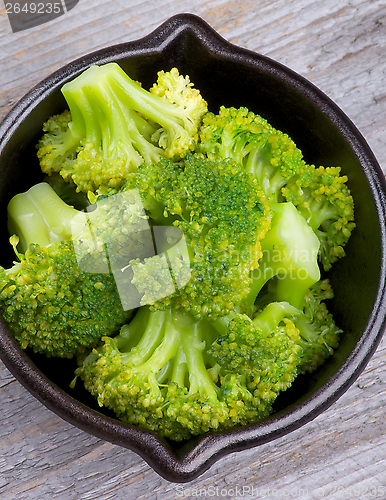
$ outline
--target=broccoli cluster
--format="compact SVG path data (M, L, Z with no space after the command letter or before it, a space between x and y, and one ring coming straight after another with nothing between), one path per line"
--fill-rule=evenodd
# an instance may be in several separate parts
M167 73L160 71L157 81L149 91L143 89L141 85L130 78L117 63L109 63L101 66L93 65L79 76L62 87L62 92L70 108L59 115L52 116L44 125L44 133L39 144L38 155L42 171L49 175L56 172L66 180L74 183L78 191L104 193L117 191L124 184L128 174L136 169L143 162L158 162L161 158L180 159L195 148L198 138L198 127L201 119L207 110L207 103L192 85L188 77L181 76L176 68Z
M245 108L238 109L221 107L219 114L207 113L203 118L200 134L199 150L210 157L215 156L233 159L256 177L269 200L275 202L287 201L293 203L318 237L320 242L320 260L325 270L329 270L334 262L344 255L344 247L348 240L354 227L354 208L353 199L347 186L347 176L340 175L340 167L316 167L305 162L301 152L287 134L275 129L264 119Z
M181 76L176 68L159 72L157 81L148 91L130 78L115 62L92 67L61 88L69 109L48 119L36 149L44 181L13 197L8 206L8 227L17 260L10 268L0 268L0 312L22 348L55 357L75 358L78 366L71 387L81 381L101 406L111 409L122 422L148 429L177 442L199 434L253 424L271 415L277 395L289 388L297 377L314 372L337 348L341 332L325 303L334 295L326 273L340 257L355 225L353 200L339 167L310 166L289 136L271 126L265 119L245 108L221 107L217 115L209 110L206 102L187 76Z
M116 215L130 222L133 209L120 207L120 213L115 206L111 211L98 206L91 214L95 222L94 227L100 231L91 234L87 213L77 210L63 201L48 183L42 182L13 197L8 206L8 224L12 243L19 261L7 269L0 267L0 312L9 325L22 348L30 347L33 351L43 353L48 356L71 357L96 345L102 335L115 333L127 321L131 313L123 308L113 275L109 272L99 247L105 245L105 233L113 235L112 230L116 232ZM122 238L122 234L114 238L115 244Z
M178 164L165 159L156 165L143 165L138 168L135 183L143 200L144 206L151 220L156 224L163 225L170 219L170 223L181 231L185 238L187 249L189 255L188 262L190 278L185 285L154 305L156 307L173 304L200 319L205 318L213 319L232 311L248 292L251 271L257 267L262 254L261 243L270 225L272 213L263 192L254 178L249 175L230 159L214 161L196 153ZM150 263L142 270L149 276Z

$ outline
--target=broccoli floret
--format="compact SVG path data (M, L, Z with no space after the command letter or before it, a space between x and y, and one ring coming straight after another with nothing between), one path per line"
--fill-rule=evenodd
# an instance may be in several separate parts
M229 317L225 328L224 322L214 321L212 325L221 335L210 347L209 352L225 372L243 374L248 380L248 387L253 390L254 396L259 398L266 406L266 413L270 414L270 408L278 393L290 387L297 374L297 367L300 361L302 350L297 341L299 332L291 320L277 317L273 314L260 314L252 321L247 315L239 313Z
M176 68L167 73L160 71L157 82L150 91L144 89L124 72L117 63L109 63L101 66L91 66L76 78L61 88L70 110L48 119L43 129L45 133L38 144L38 156L42 171L50 175L58 171L65 180L74 182L79 191L104 193L117 191L125 182L128 176L132 172L143 162L156 162L163 157L179 160L195 148L198 137L198 126L202 116L207 110L207 103L201 96L198 90L194 89L188 77L180 76Z
M200 142L198 146L199 150L211 157L231 158L243 167L256 178L269 200L274 202L281 201L281 189L292 179L303 175L303 170L305 163L302 157L302 153L288 135L274 128L263 118L244 107L239 108L227 107L222 106L218 114L209 112L204 116L200 130Z
M206 345L202 335L202 322L196 322L186 313L169 310L151 312L147 306L140 308L130 325L125 325L118 336L114 338L103 338L103 344L86 358L76 372L77 376L81 377L87 389L97 398L100 405L110 408L124 421L148 428L168 437L178 440L215 428L227 418L226 406L218 400L216 387L204 365L202 351Z
M284 320L286 318L291 320L299 331L299 335L295 342L303 349L298 368L298 373L312 372L323 363L329 357L333 354L333 350L338 346L341 331L336 325L332 317L325 308L321 308L320 312L323 318L312 321L303 311L296 308L286 302L271 302L252 322L260 321L259 317L262 316Z
M244 390L250 392L253 396L253 403L258 411L258 420L266 417L272 413L272 406L280 392L287 390L292 384L298 374L298 367L301 361L302 348L299 344L299 331L291 320L287 318L276 318L272 315L257 317L253 321L245 314L238 313L212 322L211 326L219 333L219 337L209 348L208 355L212 357L221 368L220 373L224 374L223 381L223 393L234 392L236 379Z
M83 240L87 249L94 248L95 239L91 239L88 225L84 226L84 214L63 202L47 183L41 183L34 186L27 192L16 195L8 204L9 226L11 232L17 235L10 237L19 261L8 269L0 267L0 311L4 319L9 325L16 339L23 349L29 347L35 352L43 353L48 356L69 357L96 344L102 336L114 333L129 317L130 312L124 311L113 275L109 272L100 272L101 259L99 253L90 256L89 251L83 253L83 258L88 254L87 264L91 269L84 269L74 248L73 233L74 228L77 237ZM100 227L103 236L111 219L102 217ZM92 214L98 214L97 208Z
M62 164L73 164L75 161L77 150L80 144L81 138L73 129L72 122L72 117L70 112L67 108L64 112L51 116L43 125L43 135L37 146L38 150L37 155L40 161L40 166L42 167L42 171L51 174L60 170Z
M225 315L235 307L248 293L250 282L250 271L257 267L261 254L260 242L264 237L270 225L271 211L264 195L255 180L238 165L231 160L211 160L199 154L190 155L182 162L177 164L165 159L156 164L140 166L136 173L135 184L142 196L143 204L151 220L157 224L170 224L181 230L185 238L190 264L190 280L174 294L167 297L161 304L169 306L172 300L175 307L180 307L189 312L196 318L214 318L219 315Z
M210 348L209 352L220 365L231 373L243 373L251 377L257 369L264 374L273 402L280 391L286 390L292 383L297 375L313 372L331 356L338 345L341 332L323 301L333 296L328 280L321 280L307 291L302 309L298 309L287 302L276 302L276 288L260 297L258 303L263 306L255 312L253 318L241 313L234 313L216 320L210 324L219 333L219 337ZM264 352L265 341L270 344L271 350ZM267 356L267 352L271 354L271 358Z
M63 241L48 247L41 247L32 243L24 254L18 254L20 260L9 269L0 268L0 313L9 326L16 340L23 349L30 348L35 352L44 353L49 357L53 356L69 358L75 354L96 344L102 336L114 333L128 318L128 313L123 311L112 275L86 273L79 270L71 241Z
M353 199L347 186L347 176L341 175L341 167L316 167L305 162L299 149L287 134L277 130L264 119L245 108L229 108L221 107L218 115L209 112L204 116L200 130L199 150L212 157L218 155L223 158L232 158L250 173L255 176L270 202L292 202L305 218L320 240L319 256L324 269L328 270L334 262L344 255L344 247L348 240L354 227L354 208Z
M135 290L128 294L131 297L138 293L138 305L154 304L163 298L163 304L171 302L173 294L184 287L192 277L190 264L193 257L192 253L187 245L185 237L178 227L171 226L153 226L152 231L154 238L157 254L146 258L138 258L133 260L124 269L120 277L116 276L118 288L122 282L122 289L131 290L131 287L135 287ZM163 308L163 305L158 304L154 308Z
M353 198L347 186L347 176L341 174L341 167L319 167L309 166L309 174L301 179L293 179L283 188L282 193L285 199L292 202L307 221L321 242L320 251L321 262L325 270L329 270L334 262L345 255L344 248L355 226L354 219L354 205Z
M300 334L297 343L301 346L303 351L298 369L298 373L312 372L331 356L338 345L342 331L335 323L333 316L328 310L325 301L333 298L333 291L328 279L323 279L311 286L304 296L304 300L300 308L296 308L287 302L277 302L277 286L278 282L275 278L260 294L256 302L257 318L274 318L275 322L286 318L292 320Z
M222 430L256 422L269 414L274 400L280 390L285 390L293 380L300 348L290 340L289 330L294 328L288 320L286 327L277 329L269 335L261 336L249 319L246 323L239 321L231 322L228 345L226 339L216 340L218 333L208 322L195 319L188 313L173 309L152 311L147 307L141 307L129 325L122 326L119 336L102 338L103 343L80 362L76 375L82 379L86 387L97 399L99 404L113 410L123 421L152 430L173 440L180 440L212 430ZM233 337L242 344L245 340L247 353L241 351L242 363L233 363L237 356L231 346ZM211 345L218 345L220 353Z

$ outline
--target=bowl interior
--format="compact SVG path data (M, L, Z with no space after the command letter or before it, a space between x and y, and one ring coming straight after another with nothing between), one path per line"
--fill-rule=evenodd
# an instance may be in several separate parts
M19 351L3 326L1 337L1 354L6 365L27 388L50 408L71 422L97 435L128 447L139 453L161 474L170 480L183 481L192 479L225 453L255 445L277 437L311 419L335 400L352 382L364 367L379 341L383 326L384 308L384 183L380 169L362 137L345 115L323 94L308 82L284 67L260 55L235 47L224 40L200 19L190 15L181 15L171 19L146 38L99 51L73 63L55 73L28 93L4 121L0 128L0 211L3 228L0 261L6 267L14 258L6 237L6 206L11 196L26 189L43 178L36 157L35 146L41 134L42 124L48 117L65 109L66 105L60 91L61 85L92 64L118 61L124 69L147 88L155 81L157 71L178 67L182 73L188 74L209 104L210 110L217 111L220 106L245 106L269 120L274 126L287 133L302 150L307 162L325 166L340 165L349 178L348 184L355 200L357 226L347 247L347 257L336 264L329 275L336 297L328 305L343 333L341 343L333 357L311 376L299 377L291 389L278 398L274 415L264 423L230 432L198 438L188 443L178 444L168 443L145 432L123 426L108 412L104 412L78 383L75 390L68 389L75 366L73 361L52 359Z

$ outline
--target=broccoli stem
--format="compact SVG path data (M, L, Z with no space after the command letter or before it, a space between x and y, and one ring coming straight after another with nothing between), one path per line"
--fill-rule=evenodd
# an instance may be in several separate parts
M320 272L317 260L319 248L319 239L296 209L292 203L272 203L273 215L271 227L261 243L262 257L259 262L259 267L251 273L251 282L250 291L245 302L246 311L250 316L256 298L264 285L276 275L278 279L277 286L277 300L288 302L298 309L302 307L305 294L310 287L320 279Z
M235 132L225 127L222 134L221 139L221 143L217 149L221 157L225 159L227 158L231 158L240 165L244 165L244 158L252 151L253 151L256 144L246 143L242 136L235 135Z
M210 322L210 325L216 330L220 337L221 336L225 335L229 332L228 331L229 324L231 320L236 314L236 310L231 312L227 315L218 317L214 320Z
M76 79L64 85L62 91L70 109L75 129L95 145L101 145L104 151L108 151L118 143L127 148L128 155L137 166L143 162L157 162L164 155L161 149L166 149L180 136L185 134L184 128L194 128L194 123L189 114L185 117L180 106L175 105L144 89L132 79L116 63L110 63L102 66L93 66L83 73ZM146 121L138 114L146 116ZM153 127L148 121L155 123ZM94 125L100 123L100 128Z
M21 252L25 252L31 243L35 243L42 247L45 247L54 242L71 239L72 235L72 221L78 216L80 212L67 204L60 198L48 183L43 182L35 185L26 192L18 194L12 198L8 205L8 227L10 234L18 234L20 241L19 248Z
M206 343L203 339L207 337L207 329L203 321L197 321L191 315L175 310L169 309L165 311L150 311L148 307L142 307L138 311L131 324L123 327L116 343L121 355L122 362L135 367L136 372L153 373L156 377L157 383L162 384L169 374L170 382L177 384L181 388L188 387L188 395L198 394L213 402L217 401L217 391L207 370L203 356ZM145 323L145 331L136 345L139 328L143 329Z
M131 324L124 328L127 330L124 333L127 344L118 346L121 349L129 349L126 353L122 355L122 360L126 363L131 363L136 366L140 365L149 361L154 353L161 343L164 336L166 312L161 310L150 313L148 307L144 307L139 309ZM139 332L144 332L136 345L131 348L130 345L134 342Z
M263 336L267 336L283 319L289 315L294 316L298 316L301 312L290 304L286 302L271 302L253 319L253 323L261 332Z
M184 330L181 341L186 359L187 367L189 375L189 394L199 394L213 403L218 401L217 391L208 372L203 359L203 354L206 344L203 340L203 323L199 321L194 323Z
M125 96L122 96L122 102L117 102L117 97L113 95L109 95L105 96L104 87L101 91L93 89L89 99L91 105L99 105L103 113L104 117L108 119L109 128L111 135L107 134L107 130L104 131L103 137L105 141L109 140L109 143L103 145L103 150L108 151L121 141L125 141L125 146L130 147L129 154L135 154L138 159L138 165L144 161L149 162L159 161L161 156L154 147L144 136L141 132L144 128L144 120L139 117L136 112L126 106L126 102ZM114 113L111 113L111 102L115 102ZM146 128L146 135L148 135L150 126ZM141 130L137 129L139 124ZM130 145L134 144L134 148ZM140 155L136 152L139 151Z
M187 369L186 358L183 346L180 344L178 351L172 364L173 366L172 371L170 375L170 382L175 384L179 387L182 388L186 386L186 381Z
M286 182L281 173L280 169L272 167L269 156L269 151L264 151L264 145L260 148L253 149L249 154L245 166L246 171L253 175L258 181L264 192L269 200L277 203L279 200L280 189Z
M267 335L285 318L293 319L297 327L301 336L307 343L316 344L318 340L319 336L315 329L310 322L310 321L306 316L303 311L298 309L287 302L270 302L253 320L253 324L261 331L263 335Z
M149 120L161 126L161 128L168 132L172 139L179 136L183 126L192 127L191 117L185 117L182 112L181 107L174 105L165 99L161 99L157 96L147 91L135 82L118 66L111 67L111 73L108 77L117 96L128 106L139 113L143 114ZM169 145L161 143L160 146L166 149Z
M178 349L180 341L181 333L168 318L164 327L163 337L161 342L155 349L149 358L143 363L139 367L142 372L147 373L152 373L156 376L159 371L174 357ZM166 314L170 316L172 311L167 311Z
M92 82L92 87L87 86L81 77L80 80L72 82L69 86L64 86L62 91L68 103L73 120L73 127L85 135L86 143L92 143L96 148L100 147L102 151L109 152L113 156L113 151L117 144L126 152L127 158L137 166L141 164L144 160L148 162L160 160L160 156L155 154L155 147L148 142L138 129L138 122L143 130L143 124L140 118L134 119L135 112L118 101L108 82L104 77Z
M317 231L320 226L327 221L332 220L338 216L337 211L335 207L327 199L324 203L314 199L309 206L310 216L307 222L314 231Z
M121 352L129 352L131 348L139 342L145 331L149 320L150 312L148 307L144 306L139 309L133 317L128 324L123 325L120 331L120 333L115 339L117 347Z
M171 380L181 387L185 387L185 381L187 370L190 374L189 377L201 371L206 372L205 366L202 360L202 350L205 343L202 342L203 328L191 315L171 309L151 311L145 306L140 308L131 323L123 327L117 339L117 346L122 353L122 362L135 366L142 372L151 372L156 374L165 367L165 372L159 373L159 380L166 376L166 371L171 370ZM192 377L192 388L198 389ZM138 342L139 331L144 331ZM173 359L172 367L168 366L168 362ZM201 381L206 378L201 376Z

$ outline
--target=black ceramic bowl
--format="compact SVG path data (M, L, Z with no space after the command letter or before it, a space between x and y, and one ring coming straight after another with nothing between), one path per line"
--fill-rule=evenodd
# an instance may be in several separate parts
M133 78L142 81L147 89L156 78L156 71L177 66L183 74L188 74L207 100L211 110L216 111L220 105L245 106L267 118L274 126L288 133L302 150L307 162L325 165L341 165L343 172L349 176L349 184L356 203L356 228L347 247L347 257L336 264L330 277L336 296L330 308L344 332L341 343L334 356L311 376L299 377L293 387L278 398L273 416L259 424L223 433L212 433L181 444L170 443L147 431L124 425L99 408L91 397L81 389L81 384L72 392L68 387L74 367L71 361L50 360L19 350L5 324L0 325L0 355L5 364L18 380L45 405L67 421L98 437L130 449L142 456L158 473L170 481L182 482L194 479L224 454L256 446L282 436L308 422L330 406L356 379L372 355L381 337L385 320L385 184L382 172L364 139L352 123L332 101L310 83L287 68L265 57L230 44L213 31L203 20L191 15L179 15L170 19L146 38L104 49L77 60L54 73L30 91L7 116L0 127L0 211L2 222L2 249L7 247L7 236L5 228L6 206L11 196L40 180L41 175L35 156L35 145L41 133L41 125L51 115L66 108L60 87L92 64L118 61ZM2 250L0 261L3 266L11 263L11 251Z

